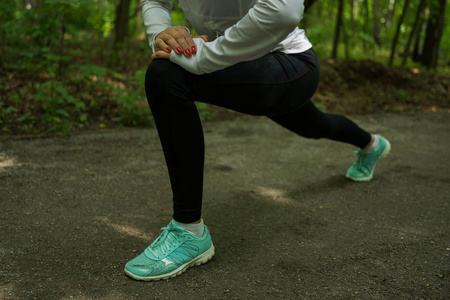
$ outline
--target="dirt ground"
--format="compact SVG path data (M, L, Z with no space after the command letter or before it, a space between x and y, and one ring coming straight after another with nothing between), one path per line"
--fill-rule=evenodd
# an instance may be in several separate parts
M392 153L377 166L374 180L368 183L355 183L345 179L344 174L354 160L352 147L334 142L301 139L266 119L258 118L204 124L207 149L204 198L204 220L210 228L216 248L216 256L207 264L187 270L183 275L167 281L141 282L130 279L123 272L124 263L144 250L171 218L170 187L163 157L155 129L135 129L109 130L78 133L68 139L55 138L3 141L0 145L0 299L350 299L450 299L450 151L450 112L353 116L354 120L370 131L381 133L392 142Z
M367 114L391 112L409 112L447 110L450 106L450 74L441 74L429 72L424 72L418 69L402 67L387 67L378 62L370 60L344 60L336 62L327 60L321 60L321 79L318 91L313 99L331 111L349 114Z

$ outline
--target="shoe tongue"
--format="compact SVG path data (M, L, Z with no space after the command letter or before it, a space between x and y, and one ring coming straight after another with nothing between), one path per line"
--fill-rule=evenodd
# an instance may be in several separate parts
M163 255L163 250L167 250L167 246L173 243L177 238L176 231L182 232L186 230L172 221L171 221L158 238L144 251L146 256L151 259L157 260L162 258L159 256ZM166 253L169 251L165 251Z

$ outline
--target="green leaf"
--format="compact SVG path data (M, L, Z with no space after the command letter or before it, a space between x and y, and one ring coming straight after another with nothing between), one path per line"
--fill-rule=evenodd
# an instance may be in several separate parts
M76 109L81 110L79 109L84 110L86 109L85 103L80 101L78 101L74 103Z
M57 109L56 111L56 115L57 114L61 115L65 117L69 117L69 114L66 110L62 109Z
M19 117L15 120L18 122L22 122L26 120L31 114L31 112L28 112L26 113L20 117Z
M5 109L4 114L6 114L4 115L9 114L13 112L17 112L18 110L18 109L12 106L9 106L9 107Z
M65 98L69 97L67 89L62 85L60 84L62 83L56 83L54 87L56 91L57 91Z
M85 123L87 120L88 115L85 113L86 114L82 114L80 117L80 122Z

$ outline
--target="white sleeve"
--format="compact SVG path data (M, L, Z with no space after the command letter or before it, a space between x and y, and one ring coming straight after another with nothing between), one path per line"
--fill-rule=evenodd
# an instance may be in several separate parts
M142 0L142 12L144 24L146 27L146 32L148 36L150 46L154 53L155 49L154 40L156 35L163 31L167 28L172 26L171 14L172 4L171 0Z
M197 46L197 53L188 57L183 55L171 54L170 60L192 73L200 75L205 73L209 73L226 68L239 62L251 60L258 58L270 52L296 28L302 18L304 9L303 0L259 0L240 21L225 31L224 35L211 42L207 43L200 39L194 39Z

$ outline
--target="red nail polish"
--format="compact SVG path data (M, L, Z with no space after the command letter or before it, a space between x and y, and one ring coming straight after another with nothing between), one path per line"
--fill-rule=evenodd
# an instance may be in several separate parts
M187 56L191 55L191 52L188 48L187 50L186 48L185 53Z
M197 52L197 50L195 46L192 46L192 52L195 53Z
M177 50L180 54L183 53L183 49L180 47L178 47Z
M169 53L170 52L172 51L171 47L167 47L166 49Z

